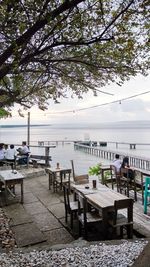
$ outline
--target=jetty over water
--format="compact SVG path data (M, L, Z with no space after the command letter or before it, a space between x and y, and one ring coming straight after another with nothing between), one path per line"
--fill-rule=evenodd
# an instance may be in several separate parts
M118 153L119 153L121 159L123 159L124 156L126 156L126 154L122 152L112 151L114 150L109 150L100 146L96 146L88 145L83 142L75 142L74 145L74 149L77 150L81 151L85 153L99 157L105 159L112 161L115 157L115 154ZM150 158L135 156L137 155L132 155L128 154L129 160L130 165L137 168L145 170L150 170Z
M37 145L40 146L58 146L56 145L61 144L63 145L69 143L78 143L90 146L95 146L106 147L110 145L114 145L114 148L118 149L120 145L121 147L123 144L126 148L127 147L132 150L132 149L136 149L139 146L150 146L150 143L143 143L125 142L107 141L88 140L87 141L81 140L70 140L66 138L67 139L61 140L56 140L52 141L42 140L37 141Z

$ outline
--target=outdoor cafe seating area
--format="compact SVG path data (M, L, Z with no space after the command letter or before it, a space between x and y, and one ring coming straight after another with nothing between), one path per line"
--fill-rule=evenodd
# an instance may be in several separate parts
M138 170L134 170L134 178L131 182L127 177L123 177L123 171L118 175L115 169L112 165L101 165L101 177L91 176L87 173L78 176L75 172L74 163L72 160L70 169L62 167L61 165L45 169L49 176L49 188L58 193L63 190L64 195L65 215L65 220L72 232L74 231L74 222L77 223L78 231L78 235L88 239L89 232L95 232L97 236L98 232L100 232L99 238L103 240L107 239L126 238L133 238L133 230L134 220L133 216L134 202L139 200L142 206L144 202L144 192L143 173ZM109 171L109 177L105 179L105 171Z
M145 173L140 172L140 170L135 170L135 175L133 181L129 181L128 177L124 177L122 172L118 175L115 169L112 165L101 165L101 173L100 177L90 176L88 172L81 175L76 174L73 161L71 161L70 166L65 167L58 163L52 167L45 167L45 170L48 177L48 183L47 187L51 194L63 194L64 210L65 212L64 217L67 228L74 236L74 231L78 237L82 237L87 240L105 240L125 238L133 238L134 220L133 212L134 208L134 202L139 201L142 207L143 203L143 213L147 213L148 198L144 198L144 193L145 191L149 197L148 185L146 192L144 182L145 178ZM15 198L15 188L16 184L19 184L21 189L21 197L20 201L23 205L24 196L23 187L24 176L20 174L18 169L15 174L10 168L9 170L4 170L0 172L0 178L4 185L6 204L7 206L7 198L9 193ZM109 175L106 179L105 172L109 170Z

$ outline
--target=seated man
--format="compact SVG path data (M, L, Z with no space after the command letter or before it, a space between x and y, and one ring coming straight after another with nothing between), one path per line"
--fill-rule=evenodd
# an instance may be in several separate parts
M18 164L23 165L23 164L27 164L28 159L29 155L30 152L28 147L27 146L25 141L22 142L22 147L18 148L17 150L19 153L19 157L20 155L18 162Z
M4 154L4 147L3 143L0 143L0 166L3 166Z
M5 159L6 157L7 162L9 162L12 169L14 168L16 156L17 156L17 153L16 148L15 150L13 143L12 145L11 143L10 148L8 148L5 154Z
M115 158L113 161L112 165L116 167L116 170L118 174L120 171L121 165L122 163L119 157L119 154L117 154L116 153Z

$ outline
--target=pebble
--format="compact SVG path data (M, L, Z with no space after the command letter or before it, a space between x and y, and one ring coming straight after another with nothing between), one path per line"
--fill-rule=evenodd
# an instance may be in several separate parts
M10 219L8 218L7 217L2 209L0 207L0 247L4 249L5 247L6 251L15 247L16 247L14 234L10 228Z
M132 266L137 257L139 256L148 242L144 239L139 240L131 241L124 240L121 244L117 245L109 245L102 243L96 245L92 245L85 247L81 247L67 248L59 250L52 251L44 250L34 250L30 252L24 252L20 251L16 252L12 249L16 246L15 243L15 239L12 231L9 226L9 219L5 215L2 209L0 209L0 243L1 247L6 249L6 253L0 253L0 266L3 267L128 267Z
M92 245L88 247L82 247L68 248L62 249L58 251L48 251L44 250L38 251L34 250L28 253L18 252L0 253L0 259L1 267L51 267L105 267L127 267L132 266L135 260L140 254L144 248L148 241L140 240L134 242L125 241L121 244L117 245L108 245L104 244ZM92 256L94 252L94 257Z

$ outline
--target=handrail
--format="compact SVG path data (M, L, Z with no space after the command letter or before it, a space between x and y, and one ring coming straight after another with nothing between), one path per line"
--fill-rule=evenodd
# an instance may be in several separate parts
M82 151L89 154L99 157L109 160L114 160L116 152L116 151L104 149L100 147L95 147L83 145L79 143L75 143L74 146L75 149L78 150ZM134 167L145 170L150 170L150 158L142 157L134 155L132 155L122 152L119 151L120 159L123 159L124 156L128 156L129 158L129 164Z

